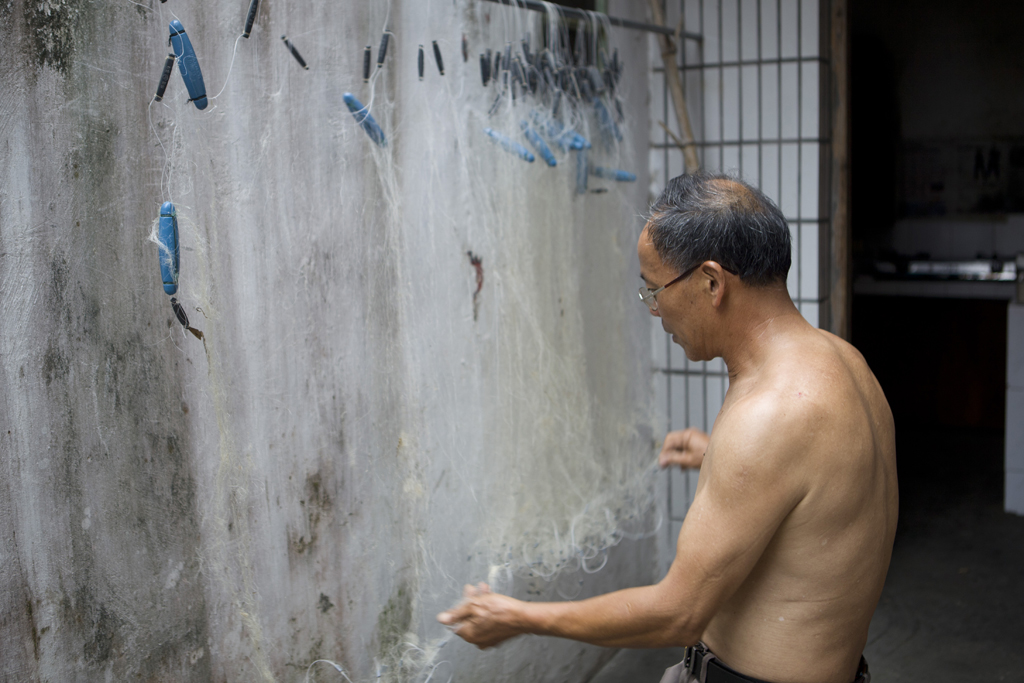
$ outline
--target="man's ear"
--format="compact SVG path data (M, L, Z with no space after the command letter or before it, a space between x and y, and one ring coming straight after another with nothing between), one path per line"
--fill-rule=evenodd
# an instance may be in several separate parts
M713 261L705 261L701 267L701 273L705 277L708 289L708 292L712 299L712 306L716 308L720 308L725 297L728 283L725 276L725 272L721 265Z

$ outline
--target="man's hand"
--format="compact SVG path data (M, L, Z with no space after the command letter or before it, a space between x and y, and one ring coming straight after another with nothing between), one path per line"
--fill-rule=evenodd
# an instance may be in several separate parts
M661 451L659 455L659 465L663 468L678 465L682 468L700 468L703 462L704 454L707 449L710 438L708 434L695 428L689 428L682 430L670 432L666 437Z
M456 634L468 642L485 650L523 632L518 626L517 609L520 601L492 592L487 584L481 583L476 586L466 585L463 592L463 601L449 610L438 615L438 621L447 626L451 626Z

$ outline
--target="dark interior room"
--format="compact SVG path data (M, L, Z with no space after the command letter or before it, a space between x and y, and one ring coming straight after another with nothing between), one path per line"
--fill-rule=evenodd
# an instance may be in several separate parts
M1018 644L1024 640L1024 570L1024 519L1010 512L1015 484L1012 468L1015 424L1007 424L1007 397L1013 390L1006 366L1023 352L1011 324L1019 298L1014 276L1024 247L1024 117L1024 57L1017 28L1024 22L1024 6L1010 2L981 3L860 0L851 3L851 185L854 280L852 340L872 367L892 407L896 428L902 514L891 569L869 642L878 681L1024 680L1024 662ZM980 656L964 656L965 647Z

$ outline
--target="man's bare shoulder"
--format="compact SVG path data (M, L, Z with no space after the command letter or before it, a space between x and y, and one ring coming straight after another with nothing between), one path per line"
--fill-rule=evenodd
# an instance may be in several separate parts
M834 412L841 412L838 416L856 417L859 407L865 408L865 416L872 422L873 428L892 432L892 413L881 387L863 356L852 344L825 330L814 330L823 346L819 356L807 366L814 369L824 369L817 381L823 392L833 403Z
M757 384L760 391L785 405L799 403L808 407L815 406L834 412L837 407L845 407L846 402L859 397L875 401L882 398L880 388L865 360L856 348L841 338L824 330L810 328L803 333L795 335L779 346Z
M814 330L789 337L778 343L762 367L735 384L735 391L722 424L737 423L755 426L760 425L772 431L805 426L807 422L819 419L833 408L836 389L842 385L851 365L867 367L854 348L834 335L824 336Z
M734 395L729 397L712 433L712 447L727 444L731 452L742 453L744 444L761 452L770 452L792 464L806 454L820 453L823 446L831 446L856 432L873 431L869 424L890 426L892 417L882 391L862 356L854 347L840 338L822 330L809 328L804 332L783 341L760 371L736 384ZM767 451L760 447L766 443L775 446Z
M710 464L715 474L729 474L746 481L761 479L764 485L775 484L786 477L793 486L792 474L813 442L813 430L807 428L825 417L824 406L815 401L805 399L807 388L797 381L779 381L769 380L751 383L735 396L729 397L715 424L711 437L705 462Z
M784 435L790 437L800 435L792 429L814 418L820 407L813 401L805 400L807 385L793 377L784 378L767 377L751 386L728 402L717 420L711 436L713 442L721 442L721 436L750 432L752 436L770 439Z

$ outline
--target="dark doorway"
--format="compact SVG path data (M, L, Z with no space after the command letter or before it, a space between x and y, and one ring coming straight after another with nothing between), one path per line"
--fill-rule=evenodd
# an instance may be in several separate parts
M854 317L860 323L853 328L853 343L864 355L886 393L895 419L902 510L908 513L903 521L909 524L919 511L925 514L958 501L972 501L985 507L1001 507L1003 498L1003 439L1005 412L1006 341L1006 302L998 301L888 296L859 296L854 298Z
M970 263L989 263L994 277L1024 249L1024 237L998 240L993 235L1008 235L1007 217L1024 199L1024 182L1017 182L1015 159L1024 170L1024 99L1016 85L1024 76L1024 58L1015 29L1024 19L1024 5L1010 1L973 4L949 0L860 0L851 3L851 230L854 271L852 341L863 351L887 393L896 419L905 507L915 500L911 487L948 475L951 489L986 488L992 496L1002 497L1001 484L991 473L1002 470L1006 380L1006 303L1012 296L1012 282L999 291L960 275L922 276L920 272ZM957 444L964 440L977 444L967 462ZM958 279L957 299L948 298L944 285Z
M900 495L900 518L888 579L868 637L867 655L878 681L1024 680L1024 615L1017 607L1024 598L1021 563L1024 559L1024 518L1004 512L1007 333L1007 305L1015 293L1007 265L1024 249L1024 231L1016 228L1024 202L1024 94L1018 86L1024 77L1024 52L1019 49L1018 27L1024 22L1024 4L1013 2L962 3L957 0L858 0L851 2L851 236L855 271L850 340L864 355L885 392L894 413Z

